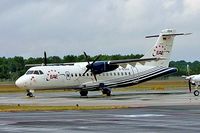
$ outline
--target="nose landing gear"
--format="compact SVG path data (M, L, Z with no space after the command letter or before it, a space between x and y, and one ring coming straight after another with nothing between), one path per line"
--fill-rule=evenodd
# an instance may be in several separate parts
M27 96L30 97L34 97L33 92L34 94L34 90L27 90Z

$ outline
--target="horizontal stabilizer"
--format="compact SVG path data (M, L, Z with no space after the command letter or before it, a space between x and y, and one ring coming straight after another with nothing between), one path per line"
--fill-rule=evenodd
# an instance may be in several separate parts
M162 36L172 36L185 35L189 35L193 33L170 33L168 34L162 34ZM145 38L148 38L159 37L159 35L152 35L148 36L145 36Z

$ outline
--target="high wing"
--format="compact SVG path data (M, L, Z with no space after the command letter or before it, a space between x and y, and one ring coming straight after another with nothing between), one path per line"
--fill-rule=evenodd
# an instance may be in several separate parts
M138 59L131 59L117 60L105 61L109 63L107 64L114 65L121 65L129 63L131 64L134 63L146 61L160 60L164 60L166 58L142 58ZM73 63L54 63L46 64L48 66L64 66L68 65L66 66L71 66L75 64L76 63L71 62ZM46 65L43 63L41 64L27 64L24 66L29 67L40 66L44 66Z
M114 60L107 62L111 65L117 64L120 65L130 63L134 63L146 61L160 60L164 60L166 58L142 58L138 59L132 59L118 60Z
M166 58L141 58L139 59L130 59L118 60L104 61L109 63L107 64L114 65L121 65L129 63L134 63L146 61L160 60L164 60ZM76 63L71 62L73 63L55 63L45 64L48 66L58 66L69 65L73 65ZM41 64L27 64L24 66L28 67L41 66L45 66L43 63Z
M25 67L30 67L43 66L56 66L69 65L74 65L74 63L47 63L47 55L45 50L44 53L44 58L43 56L44 62L40 64L26 64Z
M70 66L75 64L73 63L52 63L48 64L45 65L49 66L58 66L69 65ZM41 66L45 66L43 62L42 64L27 64L24 66L29 67Z

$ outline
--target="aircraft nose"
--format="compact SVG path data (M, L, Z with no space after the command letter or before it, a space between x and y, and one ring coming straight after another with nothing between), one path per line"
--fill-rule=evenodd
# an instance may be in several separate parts
M25 82L23 77L21 77L17 79L15 83L16 86L20 88L24 88L25 86Z

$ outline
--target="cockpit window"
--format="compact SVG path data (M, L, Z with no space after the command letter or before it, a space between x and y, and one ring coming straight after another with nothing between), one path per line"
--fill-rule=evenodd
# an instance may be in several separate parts
M30 70L26 72L26 75L34 74L39 75L45 74L40 70Z
M41 75L44 74L40 69L39 72Z
M39 71L35 70L34 73L34 74L39 75Z
M26 74L26 75L33 74L34 71L30 70L31 71L27 71Z

